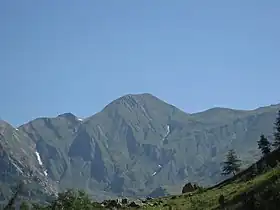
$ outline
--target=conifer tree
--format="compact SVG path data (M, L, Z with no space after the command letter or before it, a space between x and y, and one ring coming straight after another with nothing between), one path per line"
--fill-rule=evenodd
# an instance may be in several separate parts
M234 150L233 149L229 150L227 155L226 157L226 161L222 163L224 164L222 165L224 165L222 170L222 172L223 170L222 175L228 175L232 173L234 176L240 169L240 164L241 166L240 162L241 162L238 158Z
M275 125L274 140L273 145L276 149L279 148L280 148L280 110L279 110L277 115L276 120L274 124Z
M258 142L258 147L261 151L263 155L264 156L265 156L271 152L271 144L266 137L262 134L260 137L259 141Z

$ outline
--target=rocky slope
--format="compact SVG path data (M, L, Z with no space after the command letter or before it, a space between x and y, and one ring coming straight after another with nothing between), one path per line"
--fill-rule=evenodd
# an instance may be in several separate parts
M1 125L1 145L4 152L9 153L10 160L1 157L0 170L5 171L8 167L5 163L13 164L13 158L17 160L16 165L20 167L22 156L27 159L23 168L30 168L37 173L51 186L56 186L58 191L70 188L79 188L84 189L96 198L101 199L118 196L146 196L158 188L169 188L169 186L180 186L176 190L180 191L183 184L188 181L197 182L201 185L209 185L221 181L220 166L226 152L231 148L235 149L244 162L244 167L258 159L257 141L261 133L266 135L272 133L273 125L277 111L280 105L269 106L250 111L243 111L220 108L211 109L204 112L193 114L187 114L149 94L141 94L139 95L127 95L116 100L108 105L100 112L88 118L82 120L70 113L63 114L53 118L39 118L21 126L17 130L4 123L6 128L4 133ZM38 162L38 155L42 163ZM15 167L13 174L17 174Z
M55 195L57 192L56 184L53 183L49 178L45 168L42 164L40 158L39 154L36 149L36 144L28 137L26 133L14 128L6 122L1 120L0 123L0 171L1 175L0 182L0 201L6 200L19 183L23 181L25 185L24 193L22 195L27 197L31 197L35 195L38 199L41 196L45 197Z

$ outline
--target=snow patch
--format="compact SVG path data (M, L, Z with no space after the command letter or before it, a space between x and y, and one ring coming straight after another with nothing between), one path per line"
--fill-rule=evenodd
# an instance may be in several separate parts
M169 135L170 131L170 126L168 124L166 128L166 133L164 137L164 139Z
M83 121L83 119L82 118L78 118L78 121Z
M160 172L160 171L162 167L163 166L159 164L158 166L159 170L158 168L157 171L156 171L151 175L154 176L159 172Z
M166 133L163 138L162 141L164 141L170 133L170 126L168 124L166 128Z
M41 165L42 167L43 164L41 160L40 154L36 151L35 154L36 154L39 165Z
M171 126L167 125L167 134L166 134L167 136L170 132L170 127Z
M19 131L19 129L17 128L14 129L17 131Z
M43 164L39 153L37 152L39 151L35 151L35 153L37 157L38 162L40 166L43 166ZM43 170L43 174L46 176L48 176L47 170L45 170L47 169Z

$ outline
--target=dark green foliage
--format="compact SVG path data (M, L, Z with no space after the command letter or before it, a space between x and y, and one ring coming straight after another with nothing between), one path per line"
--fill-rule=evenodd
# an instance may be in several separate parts
M205 192L206 190L206 188L198 186L197 189L198 192L201 193Z
M275 123L274 122L275 126L274 139L273 145L275 148L279 148L280 146L280 110L279 110L277 115Z
M259 140L258 143L258 147L261 151L264 156L270 153L271 151L271 144L268 140L264 135L261 135Z
M225 207L225 199L224 195L220 195L219 200L218 199L219 204L222 209Z
M280 184L278 180L274 182L272 182L269 184L264 188L260 190L254 190L247 192L244 193L241 197L242 202L241 206L236 209L245 210L249 209L260 210L278 210L280 205Z
M254 191L248 193L244 193L243 198L244 196L242 203L243 201L243 208L250 209L256 209L256 199L254 193Z
M104 200L102 203L104 207L108 209L115 208L120 208L121 206L121 204L117 201L119 200Z
M232 173L234 176L238 171L239 173L240 167L240 162L241 162L238 158L234 150L233 149L229 150L227 155L226 157L226 161L222 163L224 164L222 165L224 165L222 170L222 172L223 170L222 175L228 175Z
M124 206L125 205L128 204L128 199L127 198L123 198L121 202Z

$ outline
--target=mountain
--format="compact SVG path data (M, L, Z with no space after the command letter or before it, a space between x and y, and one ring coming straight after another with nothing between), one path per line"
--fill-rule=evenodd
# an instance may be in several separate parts
M44 167L40 162L38 158L38 154L36 150L36 144L23 132L18 129L14 128L6 122L0 119L0 171L1 175L0 184L0 201L6 200L11 193L14 188L22 181L25 183L25 190L23 195L27 197L36 195L37 199L41 196L44 198L49 195L50 196L57 193L56 185L47 177L46 171Z
M188 114L150 94L143 94L133 95L129 94L122 97L110 103L100 112L85 119L80 119L69 112L53 118L38 118L23 125L16 129L6 123L1 122L1 147L10 159L1 159L0 171L7 171L9 165L15 164L23 168L29 168L41 175L41 179L52 189L52 193L70 188L84 189L97 199L103 199L120 196L133 197L140 197L149 195L156 189L171 189L180 193L182 185L189 181L205 185L215 184L223 179L220 174L220 164L224 159L225 154L229 149L234 148L242 160L245 167L258 159L259 155L256 142L261 134L267 135L270 140L273 129L273 123L280 105L273 105L248 111L219 108L214 108L200 113ZM20 177L15 168L10 174ZM21 165L21 157L26 157L26 161Z
M165 195L166 193L165 189L160 187L154 190L155 195L162 195L156 198L148 197L145 199L140 199L128 200L127 198L106 200L100 203L92 200L86 194L71 190L60 194L53 202L48 205L41 205L36 207L35 210L54 209L126 209L165 209L192 210L197 209L202 210L212 210L227 209L246 210L250 209L259 210L278 210L280 203L280 167L279 163L280 157L280 149L278 148L263 157L249 167L241 171L234 176L216 185L206 188L188 183L184 186L182 194L175 194L168 196Z

